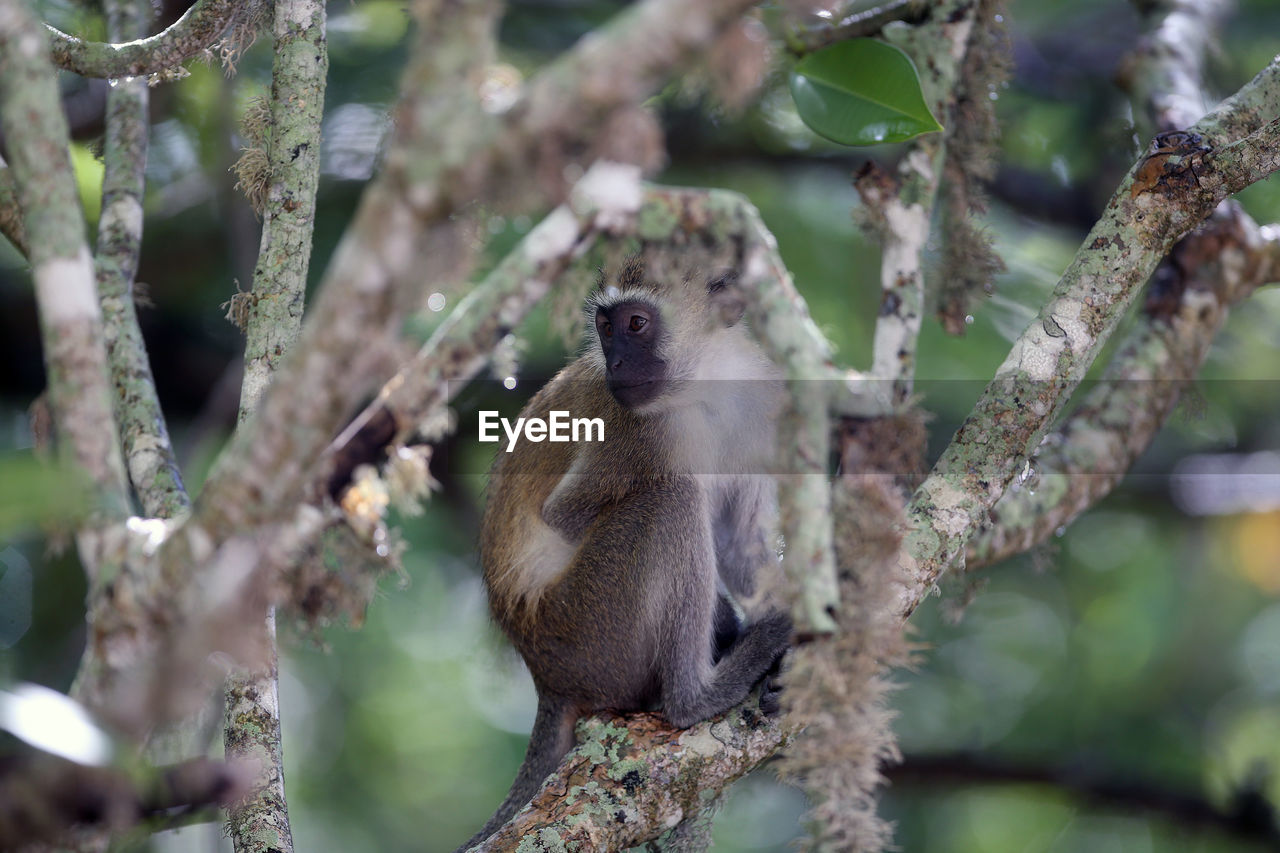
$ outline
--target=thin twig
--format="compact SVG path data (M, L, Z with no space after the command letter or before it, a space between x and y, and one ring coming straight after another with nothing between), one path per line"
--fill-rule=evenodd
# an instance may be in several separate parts
M842 9L831 13L821 23L796 26L787 36L788 48L796 54L810 53L840 41L877 35L887 24L898 21L914 24L921 23L930 12L931 0L891 0L881 5L868 8L857 8L865 5L859 0L844 3Z

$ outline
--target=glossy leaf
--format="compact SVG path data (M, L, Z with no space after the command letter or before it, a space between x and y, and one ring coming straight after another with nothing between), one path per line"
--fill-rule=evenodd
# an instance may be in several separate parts
M801 59L790 74L790 89L801 119L820 136L845 145L866 145L903 141L925 133L942 129L925 102L916 70L910 59L898 48L873 39L858 39L838 43Z

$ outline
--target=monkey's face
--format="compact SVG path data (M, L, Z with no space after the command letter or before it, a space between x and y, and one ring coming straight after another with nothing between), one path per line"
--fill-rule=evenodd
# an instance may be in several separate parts
M628 300L596 310L595 324L603 354L607 387L619 404L628 409L636 409L654 401L663 391L667 381L667 363L659 354L659 345L664 331L660 312L654 306L638 300Z

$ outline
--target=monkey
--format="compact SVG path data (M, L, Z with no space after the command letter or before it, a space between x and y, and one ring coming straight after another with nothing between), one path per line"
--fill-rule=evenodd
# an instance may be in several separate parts
M784 398L780 373L744 328L742 299L732 288L732 276L682 276L674 283L649 276L644 262L635 256L611 279L601 278L586 304L586 351L544 386L526 406L521 416L547 418L552 409L604 419L604 441L529 444L496 455L481 527L480 556L492 616L527 663L539 698L527 754L507 797L483 828L461 850L481 842L525 805L574 744L573 729L578 717L600 710L659 710L674 727L685 728L737 705L761 682L761 707L767 714L778 711L777 692L768 678L790 645L791 621L781 610L769 610L749 622L740 615L741 602L754 594L759 567L778 559L769 534L777 506L772 476L764 472L774 453L775 423Z

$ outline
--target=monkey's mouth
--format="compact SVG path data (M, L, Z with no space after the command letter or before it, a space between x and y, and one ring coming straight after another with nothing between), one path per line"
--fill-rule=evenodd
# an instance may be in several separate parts
M658 396L662 387L662 383L656 380L625 381L609 380L608 387L610 392L617 402L625 408L635 408L650 402Z

